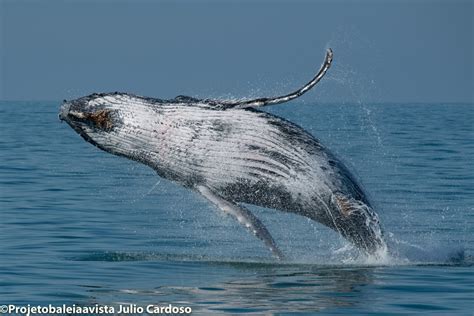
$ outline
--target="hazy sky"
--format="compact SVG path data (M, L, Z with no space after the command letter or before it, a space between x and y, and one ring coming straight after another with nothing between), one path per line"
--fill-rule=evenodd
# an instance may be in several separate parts
M322 61L326 47L332 47L335 55L334 66L316 89L304 97L306 101L337 102L363 102L380 101L403 102L473 102L473 31L473 1L220 1L17 1L0 0L1 37L0 44L0 99L15 100L58 100L74 98L94 92L122 91L163 98L171 98L180 94L202 97L241 97L268 96L291 91L310 79Z

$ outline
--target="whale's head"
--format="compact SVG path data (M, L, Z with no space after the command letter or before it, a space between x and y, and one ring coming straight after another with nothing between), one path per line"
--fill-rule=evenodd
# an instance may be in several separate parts
M137 96L119 93L113 93L109 94L94 94L69 101L64 101L60 109L59 116L60 120L67 122L74 130L88 142L101 149L110 153L126 157L135 160L141 160L140 152L144 150L152 151L157 149L149 147L154 144L150 141L148 133L152 133L154 127L146 124L153 125L158 118L156 106L151 106L151 103L144 99Z

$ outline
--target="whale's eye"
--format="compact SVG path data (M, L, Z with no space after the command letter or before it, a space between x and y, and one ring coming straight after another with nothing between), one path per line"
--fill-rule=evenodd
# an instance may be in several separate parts
M108 110L101 110L91 113L87 113L84 118L88 120L91 122L96 126L102 129L106 130L110 130L113 126L110 116L110 111Z

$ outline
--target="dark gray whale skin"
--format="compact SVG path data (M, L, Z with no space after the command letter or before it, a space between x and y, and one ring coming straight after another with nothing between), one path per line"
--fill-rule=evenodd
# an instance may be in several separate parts
M286 102L305 93L321 79L332 62L332 53L329 49L320 72L308 84L295 92L282 97L240 101L201 100L184 96L169 100L142 97L126 93L108 93L94 94L64 103L59 114L60 119L65 121L88 142L107 152L143 163L151 167L162 177L175 182L201 194L223 211L233 216L267 244L277 258L283 258L282 254L264 225L251 213L239 204L246 203L298 214L307 217L335 230L366 254L375 254L386 248L377 214L373 210L365 193L347 168L313 136L300 127L280 117L254 109L263 106Z

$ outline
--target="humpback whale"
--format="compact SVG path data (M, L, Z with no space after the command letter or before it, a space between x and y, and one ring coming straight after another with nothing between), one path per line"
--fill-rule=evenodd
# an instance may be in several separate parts
M233 101L195 98L181 95L168 100L140 96L127 93L96 93L70 101L64 101L60 109L59 118L67 123L88 142L107 152L142 163L154 169L160 177L166 178L203 196L218 209L233 217L258 238L262 240L276 258L285 257L264 225L243 203L260 206L304 216L336 231L367 255L375 254L386 247L378 217L361 186L342 162L316 138L299 126L282 118L259 110L263 107L287 102L301 96L317 84L327 72L333 60L333 52L328 48L323 64L312 80L296 91L282 96Z

